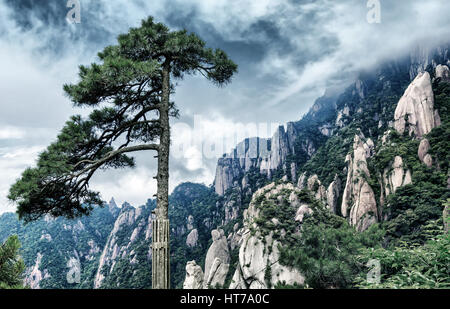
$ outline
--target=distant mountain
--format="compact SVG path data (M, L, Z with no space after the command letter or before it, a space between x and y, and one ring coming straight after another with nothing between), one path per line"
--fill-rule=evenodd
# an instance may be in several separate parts
M180 184L170 196L169 213L171 228L171 281L174 288L258 288L311 286L320 288L353 287L374 287L359 281L353 262L358 254L373 255L384 264L386 287L448 287L450 278L441 278L450 264L449 255L432 258L448 250L448 241L439 242L450 204L450 144L450 54L448 46L437 48L419 48L406 57L389 61L369 72L362 72L355 81L339 94L332 90L319 98L303 118L280 127L270 139L254 137L244 140L232 151L218 160L215 179L212 187L191 183ZM155 200L148 200L146 205L135 208L125 202L120 210L112 199L107 208L96 208L91 216L73 220L45 218L23 227L14 214L3 214L0 218L0 241L13 234L18 234L23 246L22 252L27 268L26 282L33 288L151 288L151 223ZM402 263L427 269L427 274L419 274L413 281L403 282L407 273L420 273L416 269L403 269ZM66 279L80 269L80 283L71 283ZM392 255L400 259L392 267ZM383 236L374 246L374 238Z
M144 205L136 208L125 202L119 209L113 198L105 208L96 207L90 216L74 220L60 218L54 219L47 217L38 221L23 225L14 213L6 213L0 216L0 241L2 242L10 235L17 234L22 244L22 254L27 267L25 283L33 288L151 288L151 229L152 211L156 206L155 200L150 200ZM186 262L192 259L197 259L207 248L212 228L221 223L220 209L216 209L219 198L212 189L200 184L184 183L177 187L170 196L170 207L169 214L171 219L173 256L172 263L172 281L180 288L184 280ZM76 273L80 274L78 281ZM71 279L67 279L68 274Z
M6 213L0 216L0 241L4 241L9 235L18 234L22 247L21 252L27 267L25 283L33 288L89 288L93 286L94 275L97 269L100 255L106 243L107 238L112 229L119 210L112 200L107 208L95 208L91 216L85 217L75 220L69 220L61 218L54 219L46 217L38 221L23 225L14 213ZM72 279L66 279L69 272ZM79 272L79 283L77 278Z
M214 185L216 193L224 199L225 222L212 233L213 242L207 252L206 266L191 262L186 265L186 288L223 286L233 288L266 288L284 284L298 286L316 281L308 272L323 261L313 256L303 257L311 260L306 273L302 273L299 268L286 266L303 265L296 256L305 249L304 240L314 236L301 233L304 217L315 222L329 225L327 231L333 231L332 223L344 221L360 233L377 224L385 236L379 244L391 250L399 250L397 244L421 245L441 234L443 223L443 207L450 195L449 147L450 129L449 115L450 105L450 51L447 45L439 48L418 48L405 58L389 61L372 71L361 73L355 82L338 95L327 94L317 100L308 113L301 120L279 127L271 139L250 138L237 145L236 149L218 160ZM448 276L431 282L430 286L450 285ZM335 233L344 233L338 228ZM327 287L337 287L330 283Z

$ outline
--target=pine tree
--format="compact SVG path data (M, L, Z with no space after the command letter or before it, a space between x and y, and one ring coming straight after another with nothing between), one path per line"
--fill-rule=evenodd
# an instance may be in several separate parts
M97 55L101 61L87 66L80 66L80 81L76 84L65 85L64 90L75 106L94 108L87 119L75 115L68 121L55 142L39 155L37 167L26 169L19 180L10 189L9 199L17 204L19 217L27 221L35 220L47 214L72 218L91 213L93 205L104 205L99 193L89 189L89 183L94 174L100 169L133 167L136 163L128 154L138 151L151 150L157 152L158 163L157 182L157 205L153 239L153 265L168 265L168 193L170 130L169 117L178 117L178 110L170 98L175 89L172 80L182 79L186 75L200 74L218 86L228 84L238 68L222 50L206 48L205 43L196 35L185 30L173 31L161 23L156 23L150 16L137 28L131 28L128 33L119 36L117 45L109 46ZM168 287L168 266L163 266L167 269L162 277L154 277L154 287ZM157 253L158 249L166 252L160 261Z
M14 289L23 288L23 280L22 276L25 269L25 265L22 259L19 255L20 243L17 236L15 235L9 237L0 247L0 289Z

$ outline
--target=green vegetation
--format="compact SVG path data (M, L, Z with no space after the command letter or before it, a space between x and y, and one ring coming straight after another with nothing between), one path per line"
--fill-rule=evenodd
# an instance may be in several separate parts
M368 161L373 177L377 177L383 173L384 169L390 166L396 156L402 157L405 169L409 169L412 174L412 184L401 187L387 197L386 204L383 211L387 216L387 220L383 223L383 227L386 231L389 241L395 242L399 240L405 241L410 244L417 243L422 244L428 239L424 229L437 220L441 220L443 204L450 196L450 191L447 186L450 145L448 137L450 136L450 120L447 112L450 107L450 83L436 81L433 86L436 98L436 106L442 116L442 125L433 129L426 137L430 142L431 147L430 151L435 161L435 165L429 168L419 160L418 153L419 141L406 133L402 136L391 129L387 144L378 147L376 156ZM379 196L379 186L373 186L377 192Z
M20 243L17 234L8 238L4 243L0 245L0 289L18 289L23 288L23 273L25 269L25 265L22 259L19 255Z
M383 231L376 225L372 226L370 229L363 233L359 233L352 227L348 223L345 219L331 213L321 205L317 203L312 206L313 214L305 217L301 227L301 235L296 242L289 245L281 249L280 262L285 265L297 268L305 277L305 285L312 288L351 288L354 281L359 274L363 269L363 264L361 264L356 253L363 248L375 245L380 241L383 235Z
M343 171L346 166L345 159L353 144L353 139L357 131L351 128L344 128L335 135L327 140L323 147L319 148L318 150L308 162L304 165L303 170L307 172L308 175L312 175L317 174L319 178L323 183L323 185L327 187L334 179L335 175L338 175L341 179L345 179L346 175L344 175Z
M405 170L410 169L412 176L412 184L401 187L387 197L383 210L384 222L371 226L366 232L358 233L342 218L334 215L316 205L313 214L305 217L301 230L302 237L295 243L281 248L281 263L298 268L305 276L305 286L315 288L448 288L450 283L449 235L442 232L443 221L442 216L443 205L450 196L447 184L450 147L450 124L449 120L450 100L450 84L437 80L433 85L436 101L436 106L441 116L442 125L432 130L427 136L431 145L430 153L433 157L434 163L433 167L429 168L419 160L417 152L420 141L406 134L402 136L391 130L387 143L383 145L379 139L377 144L376 155L367 161L371 176L368 181L375 192L377 200L381 193L379 182L386 168L390 167L396 156L402 157ZM392 119L396 104L408 82L405 72L398 72L392 75L388 73L383 79L368 81L368 92L364 99L357 98L350 92L345 93L338 101L338 107L349 106L351 111L361 108L362 112L358 112L344 118L346 126L329 139L302 168L310 174L318 174L325 185L330 184L335 174L345 179L343 161L350 148L356 128L361 128L364 134L376 140L386 129L385 124ZM373 259L379 261L381 268L381 283L369 283L366 279L368 271L367 262ZM279 282L276 288L295 288ZM378 120L384 123L378 128ZM386 84L387 77L389 87L381 86ZM396 77L398 83L392 84Z
M374 259L380 262L381 268L381 278L380 283L368 283L363 273L355 281L358 288L369 288L396 289L401 288L405 289L418 288L422 289L429 288L435 289L440 288L450 289L450 234L442 234L433 239L428 241L423 245L412 245L406 242L402 242L398 246L387 249L380 247L376 249L368 248L364 249L362 253L362 262Z
M188 183L183 183L176 188L170 196L169 209L169 217L171 221L171 225L175 231L171 236L171 240L170 244L172 257L171 262L171 281L174 288L182 288L186 273L185 267L188 261L195 260L204 270L204 264L207 251L211 242L211 231L222 223L224 210L218 206L222 204L217 202L221 199L216 194L213 189L200 184ZM198 239L196 247L189 247L186 243L186 239L189 232L186 228L188 216L194 218L193 226L198 232Z
M18 220L17 215L10 213L3 214L0 218L0 242L6 241L10 235L17 235L22 246L19 252L28 268L35 264L38 253L42 254L42 260L39 268L42 272L47 271L50 276L40 282L40 288L76 288L92 288L95 275L97 270L99 257L105 245L107 238L113 227L116 217L106 208L94 207L91 216L85 217L75 220L61 218L45 220L45 218L26 224ZM66 276L69 270L67 266L68 257L75 257L74 251L84 255L80 257L81 274L80 283L68 284ZM94 249L98 247L98 253L88 254L92 248L89 243L94 244Z

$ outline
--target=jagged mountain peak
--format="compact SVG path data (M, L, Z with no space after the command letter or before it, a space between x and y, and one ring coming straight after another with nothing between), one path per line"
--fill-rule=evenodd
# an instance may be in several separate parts
M135 210L136 208L129 203L125 201L122 205L121 208L121 213L126 212L131 210Z

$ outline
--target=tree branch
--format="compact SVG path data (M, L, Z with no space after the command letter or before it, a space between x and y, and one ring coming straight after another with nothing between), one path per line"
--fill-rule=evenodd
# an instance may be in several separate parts
M155 144L145 144L143 145L132 146L124 148L123 148L107 153L103 158L93 161L92 161L91 165L86 167L78 173L74 174L72 178L76 178L89 171L89 170L96 169L105 163L117 156L124 153L134 152L138 151L147 150L152 150L159 151L159 145Z

